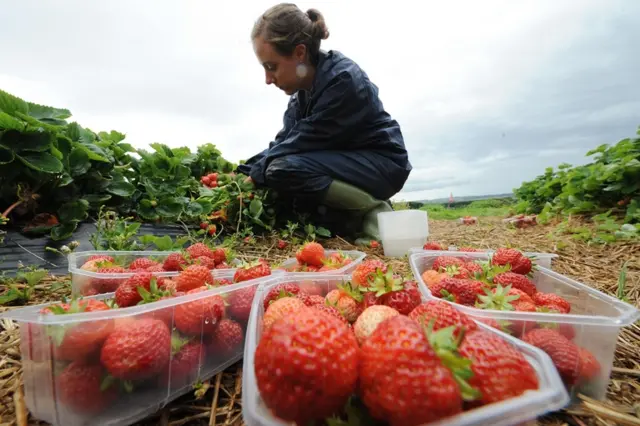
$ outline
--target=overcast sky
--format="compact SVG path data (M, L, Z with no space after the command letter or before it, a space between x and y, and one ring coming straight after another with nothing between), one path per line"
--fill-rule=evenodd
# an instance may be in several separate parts
M396 198L406 200L507 192L552 166L565 162L576 164L588 161L584 154L593 147L634 135L640 120L640 0L570 0L381 2L376 8L370 0L297 2L303 10L314 6L324 14L331 34L322 49L336 49L358 62L377 86L386 109L400 122L414 169L405 187ZM273 86L267 86L248 37L254 21L274 1L166 1L0 0L0 88L33 102L71 109L73 119L95 131L117 130L127 134L127 141L140 148L154 141L194 149L200 144L213 141L230 161L239 161L265 148L280 128L288 97Z

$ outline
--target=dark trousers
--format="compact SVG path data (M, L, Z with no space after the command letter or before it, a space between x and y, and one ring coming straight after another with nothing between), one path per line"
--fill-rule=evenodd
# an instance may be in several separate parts
M355 186L367 192L378 199L387 200L400 191L408 178L409 172L405 167L400 166L387 157L370 151L363 152L355 151L317 151L291 155L285 157L274 159L268 166L265 173L266 185L281 194L300 199L305 199L313 203L320 203L327 189L333 180L340 180Z

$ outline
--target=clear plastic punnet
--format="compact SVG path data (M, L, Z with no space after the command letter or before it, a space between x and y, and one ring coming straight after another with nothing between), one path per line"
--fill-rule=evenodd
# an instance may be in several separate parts
M366 256L366 253L354 250L353 251L343 250L325 250L326 256L339 253L348 258L352 261L341 268L327 271L327 273L336 274L350 274L363 261ZM296 258L290 258L281 263L278 269L288 270L294 268L299 264ZM294 271L290 273L319 273L317 272Z
M80 298L78 303L85 304L85 312L58 315L41 311L53 303L22 308L4 312L0 317L17 320L20 330L25 405L35 418L59 426L101 425L118 426L130 425L154 413L176 398L193 390L193 385L211 377L242 358L247 324L254 296L259 284L274 278L265 277L142 305L116 309L96 310L114 297L113 293Z
M522 253L531 259L532 263L548 269L552 269L552 261L560 256L554 253L524 252ZM421 247L415 247L410 249L408 254L411 255L417 253L421 253L436 254L440 255L440 251L432 250L425 250ZM473 254L477 255L480 259L484 259L488 255L494 254L495 250L481 250L476 252L464 252L462 253L473 255ZM458 248L455 246L449 246L447 250L442 254L448 255L452 252L457 252Z
M640 311L631 305L577 281L539 265L532 272L531 281L535 284L536 292L556 294L571 304L569 313L548 312L540 311L530 312L481 309L474 306L463 305L443 299L476 320L489 321L517 338L533 339L532 331L539 335L538 329L546 328L555 330L575 345L574 351L579 351L579 356L556 360L565 384L572 398L577 401L577 395L581 393L598 400L604 400L609 382L618 336L621 328L630 325L640 317ZM420 290L427 298L435 298L425 280L425 271L430 270L436 258L443 255L456 257L468 261L489 259L487 254L459 252L423 252L414 252L409 259L411 268Z
M129 266L136 261L140 262L140 259L147 259L160 267L168 256L179 252L173 251L87 251L83 252L71 253L68 257L68 269L71 275L72 287L72 296L81 295L86 296L114 292L120 284L135 274L135 271L129 270ZM102 265L98 257L105 256L113 260L113 264L108 266L114 266L117 268L110 268L108 272L96 272ZM159 270L151 273L157 277L176 277L179 272ZM235 269L219 269L213 271L229 271ZM238 261L234 259L233 266L237 265ZM122 273L117 267L125 269ZM88 262L93 259L96 262Z
M519 397L467 411L461 414L447 418L432 425L467 426L485 424L504 426L526 422L544 414L563 408L569 401L569 397L549 356L539 349L476 321L478 326L499 336L521 351L537 373L539 382L539 390L527 392ZM264 403L258 390L254 368L254 355L261 336L264 312L263 301L270 289L279 284L296 283L303 289L315 294L324 295L341 283L350 279L350 275L305 274L303 275L286 275L274 278L261 284L253 301L253 306L247 329L243 367L243 387L242 400L244 421L250 426L287 426L292 423L285 422L275 417Z

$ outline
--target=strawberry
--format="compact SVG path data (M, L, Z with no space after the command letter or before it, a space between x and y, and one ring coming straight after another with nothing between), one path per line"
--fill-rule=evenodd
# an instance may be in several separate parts
M316 242L306 242L296 253L296 258L299 263L305 265L315 266L319 268L323 266L323 261L325 258L325 251L324 247L320 244Z
M180 337L176 334L171 338L172 356L169 366L163 370L160 376L160 382L164 387L170 380L170 385L172 389L178 389L196 381L200 367L204 362L206 353L204 345L197 341L192 341Z
M213 257L216 264L217 265L219 265L227 262L227 252L222 248L216 248L213 252Z
M184 256L180 253L173 253L168 255L165 259L163 263L163 269L166 271L181 271L188 263Z
M216 265L215 269L231 269L229 265L225 262L224 261Z
M352 284L356 287L367 287L370 285L370 281L374 279L378 271L382 273L387 273L387 265L381 261L376 259L370 259L364 261L358 265L355 269L352 274Z
M579 374L581 382L590 381L596 378L601 371L601 367L599 362L591 352L584 348L579 347L580 367L580 372Z
M468 261L463 264L463 268L467 271L468 271L470 277L472 278L476 278L476 279L482 276L484 272L484 271L483 267L479 264L473 261Z
M476 318L476 320L495 329L506 333L510 333L511 332L507 329L509 328L504 327L496 320L492 318Z
M55 388L57 396L60 402L67 407L71 408L74 412L87 415L94 415L102 412L114 402L118 395L118 391L116 386L105 381L103 368L98 364L89 364L82 362L75 361L65 367L62 371L55 379Z
M351 330L335 317L316 309L303 307L293 315L283 317L274 323L262 336L255 351L254 368L258 390L268 409L282 420L299 424L307 424L312 421L326 418L341 410L351 395L355 392L358 379L358 344Z
M547 328L539 328L526 332L522 337L523 341L539 348L548 354L566 385L570 386L576 383L579 377L582 367L579 347L556 330Z
M325 300L322 296L314 295L313 296L308 294L304 292L301 292L294 296L301 300L305 305L306 306L312 306L315 304L325 304Z
M197 265L201 265L206 267L210 270L215 269L216 264L214 259L210 257L202 256L200 256L194 260L193 264Z
M432 269L439 272L445 272L447 268L452 266L461 267L464 265L464 261L459 258L451 256L443 255L445 256L440 256L436 257L432 265Z
M175 305L174 316L175 327L181 332L186 335L193 336L200 336L203 334L210 334L214 332L220 320L224 317L225 311L225 303L223 298L219 295L214 295ZM186 295L191 295L210 290L205 286L186 291Z
M158 262L152 260L147 258L138 258L133 261L129 266L129 270L134 271L139 271L139 270L143 271L153 266L158 265Z
M258 286L251 286L245 288L239 289L232 292L227 298L228 308L228 314L237 321L242 324L246 324L250 315L252 304Z
M493 255L491 259L492 264L501 266L510 265L511 271L522 275L526 275L530 273L532 268L531 260L522 254L519 250L508 248L498 248Z
M423 303L410 312L408 316L418 324L422 326L428 326L433 319L432 329L435 331L448 327L454 327L454 335L458 334L460 330L464 329L466 331L475 330L477 327L476 323L464 313L456 309L451 305L445 302L438 300L430 300Z
M523 354L499 337L487 331L477 329L466 334L459 348L460 355L472 361L471 367L473 374L468 383L482 394L481 399L474 401L474 405L487 405L519 396L529 390L538 390L539 384L536 372L526 359Z
M267 309L272 302L281 297L294 297L301 293L301 289L297 283L283 283L277 285L270 289L264 298L263 302L263 306L265 310Z
M401 314L407 315L416 307L421 303L421 296L415 283L411 281L405 281L393 274L392 268L388 268L387 273L383 274L379 271L366 291L370 292L374 292L379 304L385 305L393 308Z
M85 270L89 270L84 268L85 264L87 266L93 267L98 261L108 263L113 263L116 261L113 257L105 255L92 255L88 257L86 261L81 268L81 269ZM93 262L90 265L89 262Z
M429 289L433 292L432 287L438 285L438 289L441 288L439 284L442 279L448 274L429 269L423 272L421 276L422 279Z
M215 224L210 224L207 229L207 233L211 236L213 236L216 234L217 228Z
M231 285L234 283L230 280L225 278L221 279L214 279L214 286L222 286Z
M361 293L349 283L337 285L337 288L331 291L327 294L325 299L327 304L334 307L351 323L355 322L362 311L362 306L361 304L363 297Z
M475 248L469 247L461 247L457 249L457 251L462 252L480 252L481 250Z
M178 291L188 292L189 291L203 286L207 284L213 284L213 277L209 268L203 265L190 265L181 272L176 279L176 287Z
M359 377L359 393L372 416L393 426L415 426L436 421L462 412L463 402L461 391L455 377L443 363L435 352L421 327L408 317L401 315L396 315L380 323L375 330L364 342L360 350Z
M203 243L199 242L194 244L187 247L186 251L190 258L196 259L202 256L214 259L213 251L207 246Z
M92 277L92 287L96 289L99 294L106 293L114 292L125 280L125 278L102 278ZM98 268L96 272L100 274L121 274L126 272L125 268L118 266L112 266L110 267L102 267Z
M505 287L499 285L492 290L488 289L485 290L486 294L478 296L478 302L477 307L485 309L511 311L532 312L536 312L536 307L534 302L527 294L520 290L513 288L509 285Z
M433 295L456 303L468 306L473 306L476 302L479 296L483 295L485 291L485 286L482 282L470 279L444 278L440 283L440 295L436 294Z
M142 296L139 291L139 288L149 291L151 287L151 283L154 278L151 272L141 271L129 278L119 286L115 293L115 303L121 308L135 305L142 301Z
M466 279L471 277L470 270L466 269L465 265L450 265L445 268L444 271L449 277L460 279Z
M356 338L359 344L362 345L366 339L370 336L380 323L387 319L400 314L396 309L383 305L376 305L367 307L357 319L353 327Z
M239 353L242 349L244 341L244 332L242 327L238 322L228 319L222 319L215 331L212 337L210 345L208 347L209 353L215 357L227 359Z
M50 305L41 309L40 314L57 314L55 315L70 314L84 312L91 312L107 310L111 309L104 301L93 299L76 299L71 301L71 303L59 303Z
M530 279L523 275L518 274L513 272L505 272L497 274L493 278L493 282L496 284L501 284L503 287L509 285L513 288L521 290L529 296L532 297L537 293L537 289L534 283Z
M380 304L380 300L376 297L375 293L371 292L366 292L364 293L363 294L363 298L361 303L360 303L362 308L360 309L364 310L371 306L378 305Z
M294 297L283 297L272 302L266 310L263 317L263 331L268 330L277 320L290 314L298 311L306 307L302 301Z
M555 311L564 314L568 314L571 310L571 306L569 302L560 296L552 293L542 293L538 292L533 296L533 300L539 311L549 312L550 311Z
M277 245L278 249L283 250L287 248L288 244L286 241L282 240L278 240Z
M149 318L143 318L124 323L116 328L109 336L102 347L100 359L111 375L122 380L144 380L155 376L163 372L168 366L171 356L171 333L166 324L161 320Z
M435 242L428 242L423 245L423 250L429 250L438 251L442 251L443 249L441 245L439 243Z
M246 264L236 269L233 279L234 283L237 283L271 275L271 269L269 264L263 261L259 261Z
M323 298L323 302L311 305L312 309L317 309L327 313L335 317L348 326L351 327L351 325L346 319L335 307L325 304Z

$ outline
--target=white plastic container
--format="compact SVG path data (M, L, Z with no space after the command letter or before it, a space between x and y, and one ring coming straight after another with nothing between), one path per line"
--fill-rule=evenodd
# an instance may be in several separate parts
M486 310L446 301L476 320L491 319L496 320L499 324L514 325L516 329L525 330L542 327L549 327L559 329L577 345L591 352L601 366L597 377L584 384L569 386L569 393L574 399L579 392L595 399L604 400L608 386L619 332L622 327L630 325L640 318L640 311L632 306L586 285L539 265L534 271L532 279L539 292L554 293L566 299L571 304L571 312L567 314ZM432 252L425 251L414 253L410 257L410 265L421 292L428 298L434 298L421 275L431 267L436 258L443 255L452 256L468 260L488 259L487 253L441 252Z
M526 357L538 374L540 389L509 400L468 411L432 424L436 425L465 426L490 424L501 426L513 425L531 420L543 414L557 410L565 406L570 399L550 359L544 352L512 337L479 323L479 326L500 336L519 349ZM308 274L303 277L293 275L277 277L260 285L253 302L253 306L247 329L243 367L243 386L242 401L244 421L250 426L287 426L291 423L284 422L274 417L264 404L258 392L254 370L254 353L261 337L262 321L264 313L263 301L269 290L275 285L291 282L298 283L303 289L305 285L324 287L325 293L333 289L340 283L350 278L349 276Z
M549 269L552 269L552 261L560 256L554 253L526 252L521 252L526 256L530 258L533 264ZM430 250L425 250L421 247L414 247L409 250L409 255L417 253L426 253L436 255L450 255L450 252L457 252L457 246L449 246L446 251ZM495 253L495 250L481 250L476 252L461 252L467 254L477 254L479 257L484 259L488 255Z
M422 247L429 237L428 215L426 211L418 210L400 210L402 211L384 212L378 214L378 220L380 236L385 256L390 257L404 257L412 247Z
M131 271L120 273L99 273L81 269L84 264L93 256L108 256L114 259L114 263L125 268L137 259L146 258L162 264L167 257L171 254L180 252L172 251L85 251L81 252L71 253L68 257L68 269L71 275L72 287L72 296L83 295L85 296L106 293L114 291L123 282L135 274L135 272ZM164 271L151 273L157 277L175 277L179 272ZM212 271L235 271L234 267L229 269L216 269ZM237 266L240 263L234 258L233 266Z
M346 257L350 258L352 261L344 267L337 269L328 271L328 273L335 274L350 274L363 261L366 256L366 253L354 250L353 251L337 250L325 250L325 254L328 256L334 253L340 253ZM295 266L299 263L296 258L290 258L281 263L278 269L287 269ZM310 273L312 272L291 272L297 274L303 274ZM318 273L317 271L312 273Z
M0 317L18 321L21 335L21 349L25 403L28 409L35 418L57 426L122 426L132 424L153 414L179 396L192 392L194 383L206 380L241 359L243 355L244 338L252 301L259 284L274 278L267 277L231 285L222 286L203 292L133 307L93 312L59 315L43 315L38 312L49 304L32 306L4 312ZM84 394L90 400L105 396L104 392L86 384L87 378L83 376L84 385L71 401L65 399L65 387L60 380L62 372L69 367L71 358L76 357L101 373L110 371L102 357L102 351L115 329L131 327L134 321L164 321L162 338L155 338L146 350L137 352L143 359L153 353L161 353L164 361L156 366L154 374L138 380L116 381L114 392L102 410L79 412L91 405L85 401ZM225 326L212 325L213 321L205 317L199 327L191 327L192 332L184 333L185 328L178 325L178 316L195 310L192 303L214 297L223 297ZM191 339L193 344L206 348L196 356L192 369L178 379L175 360L177 355L171 353L171 342L166 339L172 329ZM81 346L71 344L73 332L84 333L84 343L91 336L95 337L95 355L79 356ZM234 334L233 345L222 345L219 340L224 327L226 335ZM114 297L112 293L89 297L84 299L104 300ZM121 359L129 359L135 356L135 350L124 350ZM233 277L231 272L226 278Z

